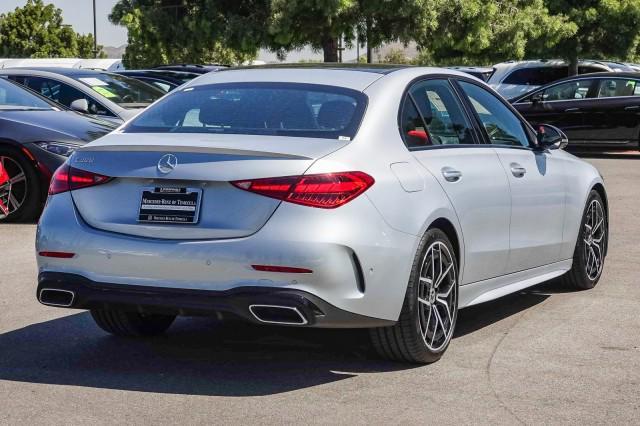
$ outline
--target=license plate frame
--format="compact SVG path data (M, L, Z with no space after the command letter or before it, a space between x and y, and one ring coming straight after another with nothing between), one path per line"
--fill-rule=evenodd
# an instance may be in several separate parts
M149 224L180 225L196 225L199 221L200 208L202 197L202 189L189 187L159 186L154 187L145 187L141 191L137 222Z

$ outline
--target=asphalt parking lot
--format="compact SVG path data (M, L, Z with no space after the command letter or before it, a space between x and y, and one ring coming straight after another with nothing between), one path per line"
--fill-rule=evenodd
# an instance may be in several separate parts
M553 281L499 300L461 311L456 335L445 357L435 364L417 367L378 360L369 350L365 333L358 331L287 329L251 326L238 323L219 324L213 319L179 319L164 337L144 340L128 340L108 336L95 326L88 313L44 307L35 301L36 266L33 251L35 224L0 225L0 424L219 423L392 423L396 424L457 423L527 424L544 423L640 423L640 244L640 159L624 155L589 160L603 173L609 196L611 223L610 249L602 279L593 291L565 292Z

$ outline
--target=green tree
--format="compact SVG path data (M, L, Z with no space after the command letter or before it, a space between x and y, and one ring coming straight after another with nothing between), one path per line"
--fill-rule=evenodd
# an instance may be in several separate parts
M61 10L50 4L46 6L42 0L27 0L25 6L16 8L13 12L0 15L0 57L17 58L75 57L88 58L93 57L93 36L77 34L69 25L64 25Z
M286 52L309 45L314 49L323 50L325 62L338 62L338 39L343 36L349 42L354 39L358 2L354 0L271 0L269 9L270 15L268 27L268 38L264 43L274 50L281 52Z
M415 39L418 33L425 38L431 35L438 25L438 17L441 6L448 0L359 0L358 5L357 27L358 41L367 45L367 62L372 63L372 50L379 47L385 43L399 41L406 44Z
M546 6L551 13L566 20L575 27L573 34L547 46L539 45L532 47L532 51L540 55L545 54L545 56L553 55L561 57L569 61L570 67L570 74L577 74L578 58L609 59L632 60L638 53L640 38L640 1L636 0L545 0Z
M109 18L115 24L125 26L128 31L128 44L123 59L126 67L145 67L171 63L209 63L238 64L254 59L261 42L264 38L267 6L267 0L120 0L114 7Z
M439 25L435 31L420 33L416 38L419 48L424 52L422 56L430 59L433 63L446 65L469 64L489 64L509 59L522 59L529 53L532 43L538 48L550 48L575 33L577 27L561 15L551 15L545 6L544 0L452 0L440 4L437 12Z
M285 52L308 45L315 49L323 51L325 62L336 62L338 58L338 40L342 37L346 45L350 46L355 42L367 44L367 60L372 63L372 50L386 42L399 41L406 43L412 40L416 34L427 34L437 27L437 5L447 0L271 0L269 9L270 15L266 45L277 51Z

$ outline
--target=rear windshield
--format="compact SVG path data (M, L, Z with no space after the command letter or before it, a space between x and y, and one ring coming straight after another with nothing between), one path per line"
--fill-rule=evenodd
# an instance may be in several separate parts
M361 92L332 86L289 83L227 83L192 87L176 91L145 111L125 127L124 132L175 133L209 133L274 135L325 138L349 140L355 136L366 106L367 98Z
M559 66L557 67L539 67L523 68L512 72L503 82L505 84L541 86L568 76L568 66Z
M96 92L124 108L143 108L154 102L165 94L165 92L155 87L132 78L127 77L115 74L99 73L93 73L93 74L76 77L77 80L89 87Z

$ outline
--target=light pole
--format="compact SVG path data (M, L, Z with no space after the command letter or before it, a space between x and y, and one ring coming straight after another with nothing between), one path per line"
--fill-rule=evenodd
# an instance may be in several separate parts
M97 46L97 37L96 16L96 0L93 0L93 22L94 50L93 48L94 54L94 58L97 58L98 51Z

